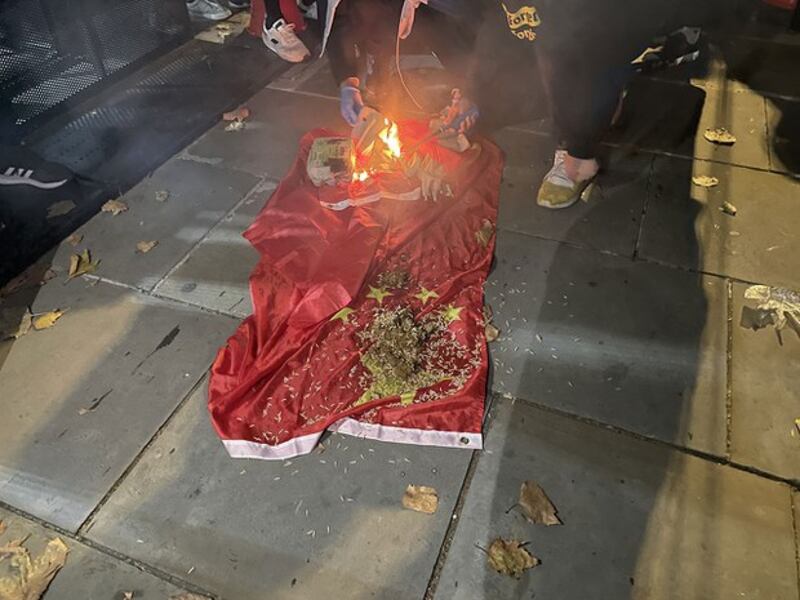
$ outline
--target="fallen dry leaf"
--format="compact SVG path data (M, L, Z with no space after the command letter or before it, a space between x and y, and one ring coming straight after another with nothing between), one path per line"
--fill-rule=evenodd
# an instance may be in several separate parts
M736 216L737 212L737 208L729 202L724 201L720 208L721 211L731 216Z
M127 591L123 593L123 596L124 600L133 600L134 596L134 592L128 591Z
M485 330L486 342L491 343L497 340L500 334L500 330L491 323L487 323L485 326Z
M165 190L160 190L155 192L155 200L159 202L163 202L167 201L170 195L169 191Z
M225 132L238 131L244 129L245 125L243 121L231 121L225 128Z
M249 118L251 113L249 108L245 107L241 107L232 111L226 112L223 115L223 121L243 121Z
M499 573L517 578L521 576L523 572L540 564L540 560L532 555L525 549L521 543L515 540L505 540L498 538L493 541L487 552L489 566Z
M24 313L20 314L17 309L8 309L0 310L0 341L8 339L18 339L28 333L32 327L33 319L32 313L27 307Z
M70 258L70 262L68 274L69 279L80 276L84 274L91 273L95 271L100 261L92 261L90 252L87 248L79 255L74 253Z
M543 524L549 526L562 524L561 520L558 518L556 509L542 488L535 481L526 481L521 485L519 497L519 505L524 515L529 522L539 524Z
M49 281L57 276L57 273L54 269L48 268L44 273L41 278L39 284L43 285Z
M56 310L43 313L33 318L33 328L37 331L53 327L55 324L63 315L65 311L58 309Z
M709 188L717 186L719 184L719 180L717 177L701 175L692 177L693 184L700 187Z
M64 200L55 203L49 206L46 218L50 219L65 215L72 211L76 207L75 203L69 200Z
M55 575L65 564L69 549L60 538L55 538L49 541L41 555L32 560L29 551L20 544L12 543L0 548L0 554L5 553L12 555L12 563L14 574L0 579L0 597L4 600L38 600L44 594Z
M140 241L136 244L137 252L142 253L142 254L147 253L153 249L154 247L158 245L158 240L153 240L151 241Z
M177 594L170 597L170 600L210 600L205 596L203 596L196 594L188 592L183 592L178 594Z
M78 245L83 239L83 234L74 233L69 236L66 239L67 242L74 247Z
M722 126L718 128L709 128L705 130L704 135L705 139L713 143L724 145L732 145L737 141L735 136Z
M116 216L123 212L127 212L128 208L127 204L119 200L110 200L103 204L101 208L102 212L106 212L110 213L114 216Z
M437 492L434 488L425 486L417 486L409 484L406 489L402 500L402 504L405 508L419 512L430 514L435 513L438 507L438 496Z

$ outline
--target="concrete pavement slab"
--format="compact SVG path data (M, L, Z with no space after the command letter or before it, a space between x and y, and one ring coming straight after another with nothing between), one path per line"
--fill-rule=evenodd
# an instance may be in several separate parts
M153 290L156 294L235 316L245 317L253 313L249 289L249 275L258 260L258 254L242 234L251 224L276 186L275 182L267 180L262 182L236 211L226 217L201 243L197 245L180 265Z
M521 598L669 600L727 600L731 598L795 598L798 589L789 487L753 475L531 407L523 401L502 401L496 403L485 450L480 457L437 588L436 599L461 600ZM518 580L492 572L482 551L497 537L530 542L526 548L543 562ZM528 523L515 506L523 480L537 481L554 504L564 525L547 527Z
M609 158L606 171L601 173L587 202L580 202L567 210L551 210L536 205L536 195L542 179L552 166L555 147L552 138L514 129L505 129L495 136L495 142L506 152L506 162L501 190L498 227L543 238L567 242L617 254L630 256L633 252L646 192L651 155L626 154L622 151L615 151Z
M325 441L325 451L290 460L274 462L230 459L209 424L205 392L200 390L189 400L98 514L86 533L89 537L168 572L185 575L186 580L228 598L239 600L326 597L332 594L338 599L418 599L423 596L471 456L470 451L378 443L334 434ZM434 516L403 510L400 500L408 483L432 486L439 491L440 505Z
M795 224L800 216L800 205L796 200L800 192L800 181L781 175L715 163L660 157L654 163L651 189L646 206L639 249L640 256L688 269L700 269L706 272L779 286L800 287L800 238ZM708 189L691 184L694 175L714 176L720 181L718 186ZM735 216L723 211L726 201L736 209Z
M782 331L780 339L772 325L757 331L740 326L744 306L755 308L757 304L743 297L748 285L735 283L732 292L733 301L731 391L731 460L786 478L800 480L800 433L794 420L800 418L798 395L800 388L800 338L789 326Z
M67 242L62 243L55 255L54 263L68 265L70 255L85 248L89 248L93 257L102 261L97 274L112 280L149 290L232 208L236 205L259 180L251 175L197 162L173 158L121 197L129 209L117 215L101 211L75 233L84 237L77 247ZM136 251L139 241L158 241L157 246L145 254ZM170 194L166 201L155 200L158 191L165 191Z
M141 570L134 566L73 540L60 537L69 549L65 566L56 574L42 600L124 600L126 592L130 592L134 600L165 600L181 593L182 589ZM0 520L7 528L5 534L0 535L0 546L13 539L26 538L24 544L34 560L42 553L47 543L60 535L15 514L0 508ZM7 574L9 560L0 565L0 578Z
M723 280L571 247L500 230L496 250L497 262L486 288L486 302L493 307L495 325L501 330L501 338L489 346L493 364L493 390L615 425L640 434L719 455L725 452L726 341L727 337L725 286Z
M66 284L63 276L32 292L33 298L22 292L8 299L3 307L14 311L29 304L35 314L60 308L66 312L50 329L30 332L19 340L0 342L0 406L3 410L0 427L0 500L66 529L75 531L209 366L217 350L236 325L232 319L161 301L108 284L75 280Z
M338 100L280 91L266 88L244 103L252 112L241 131L225 131L226 123L219 123L185 151L183 155L193 157L198 160L211 161L217 165L241 170L260 176L267 176L279 179L283 177L295 159L300 139L306 132L316 128L327 128L342 133L346 132L346 125L340 116Z

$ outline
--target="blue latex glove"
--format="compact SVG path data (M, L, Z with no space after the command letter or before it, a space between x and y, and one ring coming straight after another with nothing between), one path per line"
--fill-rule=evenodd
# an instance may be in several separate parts
M469 99L461 94L460 90L454 89L451 94L451 103L441 113L445 129L455 131L459 133L468 133L476 124L480 114L478 107Z
M343 118L349 125L353 126L357 123L359 114L364 107L364 103L360 91L356 86L350 85L342 85L340 88L340 111Z

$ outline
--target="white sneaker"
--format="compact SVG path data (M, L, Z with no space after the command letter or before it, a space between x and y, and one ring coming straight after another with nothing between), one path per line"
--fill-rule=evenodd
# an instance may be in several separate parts
M275 22L271 28L266 29L266 22L262 30L262 39L265 45L284 60L294 63L300 63L311 55L308 49L294 32L295 27L294 24L287 24L283 18Z
M187 0L186 4L189 14L194 17L209 20L218 21L226 19L232 15L232 12L226 7L222 5L216 0Z
M537 195L537 204L550 209L561 209L570 207L574 204L589 191L599 168L595 159L571 159L565 150L556 150L553 166L545 176ZM567 172L566 164L568 160L576 161L577 165L577 180L571 179Z
M12 167L7 168L4 173L0 174L0 185L29 185L41 189L54 189L59 187L69 180L65 179L50 181L46 181L47 177L38 176L34 177L34 171L31 169Z

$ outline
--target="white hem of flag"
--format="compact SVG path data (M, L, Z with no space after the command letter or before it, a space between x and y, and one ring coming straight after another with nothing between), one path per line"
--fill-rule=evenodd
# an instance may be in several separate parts
M362 422L348 417L336 422L329 427L331 431L356 437L388 442L404 443L428 446L451 447L470 449L482 449L482 433L442 431L398 427Z
M281 460L310 453L317 444L323 432L319 432L291 439L277 445L272 445L245 440L221 440L231 458L254 458L266 460Z
M377 424L360 422L351 418L345 418L331 425L327 430L360 438L386 442L403 443L427 446L450 447L469 449L482 449L482 434L471 432L452 432L395 427ZM323 433L319 432L292 439L277 445L272 445L246 440L222 440L225 449L232 458L252 458L266 460L283 460L310 453L316 446Z

